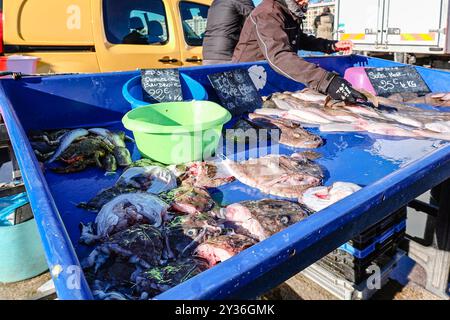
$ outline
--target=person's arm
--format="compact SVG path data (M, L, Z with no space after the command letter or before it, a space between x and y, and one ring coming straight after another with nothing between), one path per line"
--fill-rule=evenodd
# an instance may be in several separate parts
M325 53L330 54L336 52L336 47L335 49L334 45L338 41L324 39L302 33L299 37L299 41L298 46L299 50L316 51L324 52Z
M240 15L246 18L248 17L255 7L252 0L241 0L243 1L236 0L238 1L234 1L234 6L239 15Z
M256 31L256 37L260 48L268 62L275 71L290 79L304 84L311 88L320 92L325 93L332 79L327 71L314 64L310 63L299 57L296 50L296 46L290 43L288 35L285 31L283 18L281 14L271 12L269 13L261 13L257 16L249 15L250 22L254 24Z

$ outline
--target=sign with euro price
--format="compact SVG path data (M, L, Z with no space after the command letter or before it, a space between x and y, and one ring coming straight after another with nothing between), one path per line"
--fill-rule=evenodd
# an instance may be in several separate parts
M365 70L370 81L377 95L387 97L393 94L400 93L410 93L425 94L431 91L421 76L413 66L402 66L400 67L376 68L366 68Z
M183 101L182 89L179 72L177 69L145 69L141 71L141 82L143 93L143 97L144 101L151 103Z
M228 71L207 75L223 107L227 109L234 117L248 112L252 112L257 109L261 108L263 102L247 70L243 69L236 69Z

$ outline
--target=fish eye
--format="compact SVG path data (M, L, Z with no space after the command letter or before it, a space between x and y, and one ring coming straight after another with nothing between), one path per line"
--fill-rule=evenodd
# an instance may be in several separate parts
M187 235L193 237L197 236L198 232L196 229L189 229L186 233Z
M288 216L283 216L280 218L280 222L283 224L288 224L290 221L290 217Z

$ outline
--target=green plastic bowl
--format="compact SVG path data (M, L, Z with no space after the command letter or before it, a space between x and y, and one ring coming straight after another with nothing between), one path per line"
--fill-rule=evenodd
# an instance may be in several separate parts
M122 120L125 127L133 132L137 147L143 157L149 158L164 164L178 164L205 159L214 154L220 140L223 125L232 119L229 111L217 104L209 101L192 101L190 102L173 102L153 104L134 109L126 114Z

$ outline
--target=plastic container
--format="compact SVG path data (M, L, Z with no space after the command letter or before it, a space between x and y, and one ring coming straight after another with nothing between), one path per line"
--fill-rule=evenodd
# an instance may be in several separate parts
M344 76L345 79L350 82L355 89L364 89L375 95L376 95L376 92L373 87L369 79L365 70L367 68L363 67L352 67L347 69L346 70Z
M187 75L180 72L180 81L182 89L183 97L183 101L196 100L208 100L208 95L204 87L198 82ZM141 83L141 76L137 76L126 82L122 89L123 97L128 101L133 109L142 106L146 106L150 103L143 100L143 95Z
M36 221L33 219L23 223L13 226L8 226L0 227L0 282L7 283L15 282L25 280L36 276L46 271L48 268L40 238L36 225Z
M6 56L0 57L0 71L5 71L20 72L26 74L36 74L37 67L37 63L39 58L31 56L11 55L13 56Z
M203 159L213 155L219 143L223 125L233 118L229 111L215 103L207 101L193 101L191 102L179 102L159 103L140 107L127 113L122 120L125 127L133 132L138 149L143 156L165 164L179 164Z

